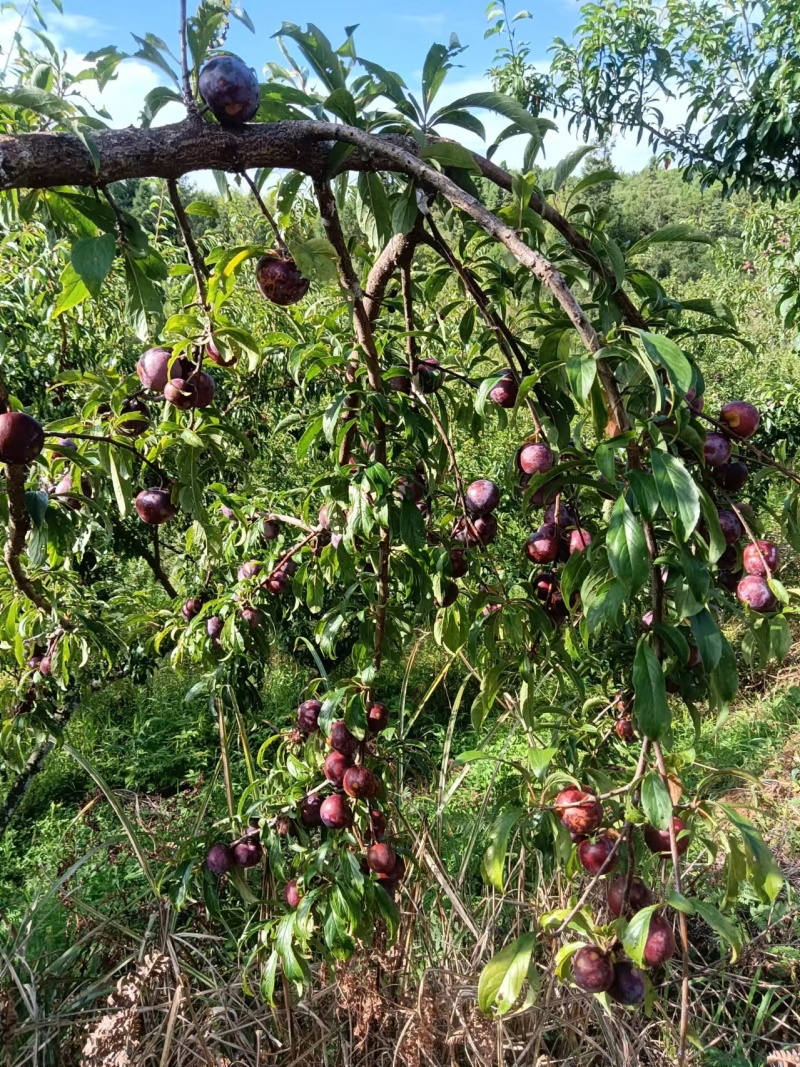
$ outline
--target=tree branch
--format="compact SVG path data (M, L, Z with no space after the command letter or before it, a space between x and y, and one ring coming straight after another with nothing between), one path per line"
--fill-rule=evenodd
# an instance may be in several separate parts
M27 574L19 558L25 548L25 542L30 526L30 519L25 500L25 466L8 464L5 469L7 494L9 505L8 535L4 551L4 558L9 571L16 586L34 605L47 614L52 613L52 606L48 599L38 591ZM72 628L68 624L64 628Z
M187 252L188 257L195 279L198 298L205 309L207 305L206 280L209 276L209 272L202 255L196 243L180 197L176 180L168 179L167 184L169 196Z

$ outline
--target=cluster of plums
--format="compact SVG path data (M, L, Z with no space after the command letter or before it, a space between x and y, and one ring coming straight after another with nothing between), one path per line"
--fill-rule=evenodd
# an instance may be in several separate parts
M769 579L778 572L780 562L778 545L766 540L755 540L747 545L740 557L736 545L746 532L735 510L721 509L719 513L720 526L728 547L718 561L721 585L735 593L739 600L754 611L761 613L772 611L776 605L776 599L769 585ZM735 493L743 487L749 476L747 465L739 458L733 456L732 441L749 439L756 431L760 422L760 413L754 405L744 401L731 401L722 406L717 422L721 430L707 433L703 447L703 459L716 484L725 491ZM690 398L690 402L696 411L702 410L702 398Z
M555 811L577 846L577 858L582 868L591 876L610 875L617 867L619 840L607 831L602 831L603 809L600 800L586 788L568 787L560 792L554 802ZM591 993L608 993L611 998L621 1003L631 1005L642 1001L645 991L644 976L631 960L589 944L572 956L572 978L580 988ZM645 883L636 877L623 874L608 882L606 899L609 912L614 919L633 914L655 904L655 898ZM663 915L656 913L651 917L643 954L644 964L649 968L663 965L675 954L676 944L672 926ZM644 829L644 843L653 854L664 857L671 854L670 832L648 824ZM688 848L690 837L681 818L673 817L673 826L679 855L683 855Z
M361 862L365 872L375 872L381 886L392 896L405 873L405 861L385 839L386 819L374 802L380 791L380 780L363 762L364 747L341 719L331 724L328 740L329 752L323 764L323 776L333 791L324 796L321 786L309 792L300 802L296 816L280 815L275 821L275 831L283 838L291 833L296 819L308 830L323 827L330 831L346 830L352 827L354 819L352 801L369 804L370 843ZM219 842L212 845L206 856L206 866L215 876L227 873L233 866L248 867L260 863L262 852L256 830L251 829L247 836L231 846ZM320 700L310 699L300 703L297 712L297 733L306 740L319 732ZM372 702L366 707L368 736L374 737L388 726L389 710L383 703ZM298 879L290 879L284 887L283 898L290 907L296 908L302 898ZM361 747L363 761L356 764L354 757Z

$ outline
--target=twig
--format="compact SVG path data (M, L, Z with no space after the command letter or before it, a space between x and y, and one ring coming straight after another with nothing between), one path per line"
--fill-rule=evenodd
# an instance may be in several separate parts
M245 170L241 170L241 174L245 181L248 185L261 211L264 215L273 231L277 244L285 256L290 257L290 253L288 248L272 215L268 209L260 193L256 184Z
M182 80L182 91L183 101L190 115L196 114L196 104L193 98L188 63L187 34L187 0L180 0L180 56Z
M24 569L19 557L24 550L26 537L30 527L30 519L25 500L25 466L8 464L5 468L9 518L7 538L4 551L4 558L9 571L16 586L36 607L49 615L53 610L50 601L38 591ZM66 629L73 628L67 620L61 620Z
M680 1026L678 1050L678 1067L684 1064L688 1026L689 992L689 951L688 928L685 914L680 910L678 914L682 953L682 988ZM669 819L669 827L670 847L673 869L675 888L678 893L682 892L680 857L673 817ZM659 775L665 787L669 791L669 781L665 762L660 744L654 741L653 747Z
M409 369L412 375L416 372L417 343L414 332L413 301L412 282L409 262L401 264L401 286L406 334L406 350Z
M204 309L208 307L206 281L209 276L209 272L202 255L196 243L180 197L177 182L173 179L167 179L167 186L169 195L180 231L187 251L187 255L195 278L198 299Z
M314 529L304 538L293 546L289 551L284 554L272 570L270 577L281 570L285 563L290 559L303 547L310 541L319 536L319 529Z
M157 474L161 485L167 483L169 479L165 472L157 465L144 457L135 446L108 436L95 435L70 431L68 436L77 440L87 440L105 443L124 449L132 453L143 463L153 470ZM50 433L46 432L44 437L60 438L63 434Z

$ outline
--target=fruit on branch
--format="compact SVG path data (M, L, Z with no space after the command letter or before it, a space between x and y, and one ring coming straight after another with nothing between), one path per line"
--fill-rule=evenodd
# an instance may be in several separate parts
M765 578L759 575L746 575L738 584L736 588L737 597L744 604L760 614L771 611L775 608L777 601Z
M620 740L626 743L632 743L636 738L636 736L631 717L624 717L617 720L615 724L615 731Z
M687 662L687 667L691 669L700 665L702 661L702 657L698 648L696 645L691 645Z
M309 699L299 704L297 711L297 724L299 729L302 733L309 734L315 732L318 728L319 715L322 708L321 702L315 699Z
M405 861L401 855L397 854L394 866L388 873L379 873L378 876L382 883L390 882L395 884L404 878L406 870L406 866Z
M416 472L410 476L405 475L399 476L395 492L398 498L401 500L409 499L415 503L422 501L426 494L428 489L427 480L420 472Z
M348 800L339 794L333 794L325 799L320 808L320 818L323 825L329 829L346 829L352 825L353 818L351 809Z
M507 409L513 408L517 400L519 388L517 380L512 375L510 371L506 371L500 377L489 393L489 398L497 405Z
M224 367L232 367L238 359L234 353L229 360L225 360L213 340L209 340L206 345L206 356L213 362L219 366Z
M44 677L49 677L52 672L51 656L47 655L42 657L38 667L40 674Z
M686 400L691 410L695 413L700 413L704 410L705 400L703 395L698 396L696 388L692 387L686 394Z
M235 510L222 503L220 510L224 517L229 520L236 518Z
M669 830L661 830L651 825L647 825L644 829L644 838L647 848L652 852L659 855L671 855L670 835ZM677 850L679 855L685 854L688 849L690 841L690 835L678 836L686 829L686 825L680 818L673 816L672 823L677 839Z
M450 570L452 577L456 579L465 577L468 572L468 562L464 550L460 549L453 549L450 553Z
M237 127L251 120L257 111L260 97L259 83L255 71L249 67L237 56L217 56L208 61L201 69L198 80L198 88L201 98L222 126Z
M592 537L589 532L580 528L576 528L570 533L569 546L569 551L570 555L576 552L583 552L592 542Z
M535 576L532 582L537 598L542 602L544 609L554 622L564 621L569 615L558 583L558 575L553 572L544 572ZM573 593L573 599L577 599L577 593Z
M346 794L354 799L369 799L378 795L380 787L379 780L370 770L360 765L347 768L343 776L342 786Z
M197 406L197 388L194 381L179 377L175 377L166 383L163 392L166 400L180 410L189 410Z
M732 433L737 437L746 439L752 436L758 428L760 421L760 413L757 408L748 402L740 401L733 401L723 405L720 412L719 421Z
M269 541L276 540L280 533L280 526L277 520L270 518L264 518L262 525L262 536L264 540Z
M743 562L745 571L750 575L757 575L765 577L775 574L779 570L780 562L780 555L778 546L771 541L759 540L754 544L748 544L745 548L743 554Z
M292 258L276 250L263 256L256 265L256 282L262 294L268 301L283 307L292 305L300 301L307 293L311 283L301 274Z
M370 869L375 873L387 875L391 874L395 869L397 862L397 855L392 847L385 843L376 843L371 846L367 853L367 862Z
M474 547L491 544L496 538L498 531L498 526L496 517L492 513L475 518L474 520L462 518L457 521L453 533L454 539L467 547Z
M278 816L275 821L275 832L281 837L287 837L292 832L294 825L292 819L287 816Z
M254 578L259 575L262 569L262 565L257 561L248 561L241 565L237 572L237 581L245 581Z
M201 371L190 380L195 385L195 402L194 406L199 409L203 409L208 407L212 404L215 393L215 386L214 379L207 373Z
M611 986L614 979L614 966L610 957L595 946L585 946L577 951L572 958L572 975L574 983L584 991L595 994L606 992Z
M320 809L324 799L318 794L314 793L306 796L301 803L300 810L300 818L303 825L309 828L317 826L321 824Z
M65 506L76 511L82 508L82 501L73 495L75 491L72 473L67 473L59 480L54 489L54 496L61 498L60 502ZM82 472L80 478L80 495L91 498L92 494L91 484L86 474Z
M291 581L287 573L282 570L278 570L267 578L262 584L265 589L272 595L280 595L287 591L290 587Z
M558 501L548 505L545 510L544 515L544 524L555 524L561 528L577 526L578 520L577 516L573 510L565 504Z
M473 516L484 516L494 511L500 500L500 494L499 489L495 483L488 479L479 479L469 484L465 494L466 507Z
M594 841L584 840L579 843L577 851L579 862L586 872L593 875L598 875L602 869L604 873L608 873L617 866L617 855L614 851L616 842L606 834L597 836Z
M177 507L172 503L170 490L158 488L143 490L135 497L135 504L136 510L141 520L148 524L155 525L163 524L173 518L177 513Z
M419 379L420 388L424 394L428 394L438 391L441 387L444 381L444 374L438 360L432 357L428 357L418 361L416 367L416 373Z
M359 744L358 740L349 730L343 720L336 720L331 726L328 742L331 748L344 755L349 756L355 752Z
M215 875L220 876L230 871L235 863L233 853L230 847L223 843L219 842L212 845L207 853L205 862L208 870Z
M213 616L207 619L206 628L207 635L213 640L218 640L224 628L224 622L222 618L218 616Z
M644 999L646 986L643 972L634 966L631 961L625 959L614 962L614 978L607 991L610 998L618 1003L630 1006L640 1003Z
M664 916L659 914L653 914L651 918L642 958L647 967L656 967L664 964L675 954L676 942L672 926Z
M299 905L301 899L301 895L298 889L297 879L292 878L288 881L284 887L283 892L283 898L287 905L292 909L296 909Z
M728 545L717 562L718 566L721 570L732 571L738 573L742 571L742 562L740 558L739 553L735 545Z
M245 868L249 868L257 865L262 860L263 850L261 844L256 835L251 834L233 846L233 855L235 863L239 866Z
M176 360L171 371L172 352L164 348L156 347L147 350L138 360L136 370L138 377L144 388L159 393L163 392L171 376L179 374L180 361Z
M576 787L568 787L560 792L556 797L554 806L560 820L569 831L580 834L589 835L595 832L600 826L602 819L602 807L594 794Z
M399 375L391 378L388 382L388 386L389 390L406 394L410 394L412 389L412 383L410 377Z
M719 467L713 468L713 476L718 485L730 492L737 492L744 486L748 479L749 471L746 464L738 460L732 460Z
M383 704L379 702L373 702L368 705L366 710L367 724L368 731L371 733L378 733L384 730L388 726L389 720L389 709Z
M436 600L437 606L441 608L445 608L450 606L455 603L458 598L460 590L457 584L452 581L448 581L442 588L441 597Z
M40 454L44 446L44 430L38 421L26 413L14 411L8 411L0 415L0 462L10 464L29 464Z
M732 545L742 537L744 530L741 522L736 514L730 510L724 509L719 511L718 516L721 530L727 544Z
M352 765L352 761L350 756L337 752L332 752L326 758L323 765L323 773L326 779L333 785L338 788L342 787L345 773Z
M557 558L559 547L559 528L554 524L545 524L529 537L525 545L525 553L532 562L539 563L553 562Z
M533 475L545 473L553 467L555 459L554 454L548 445L534 442L523 445L517 455L517 463L520 469L524 474Z
M386 831L386 818L380 810L374 809L370 813L370 829L372 836L375 841L379 841L384 835Z
M55 447L50 447L51 459L64 459L69 458L63 454L78 451L76 442L70 437L66 436L57 438Z
M140 397L129 397L124 400L121 406L121 416L135 416L119 422L117 428L120 433L130 437L137 437L147 432L150 425L150 412L146 403Z
M636 876L632 879L628 903L630 913L635 913L655 903L652 893L646 884ZM622 874L609 883L607 891L607 901L610 913L616 918L622 916L627 874Z
M706 439L703 446L703 455L706 465L710 467L719 467L728 462L731 455L731 445L729 439L722 434L714 432L711 432L706 435Z
M243 621L252 629L259 627L263 617L261 611L247 604L239 613Z

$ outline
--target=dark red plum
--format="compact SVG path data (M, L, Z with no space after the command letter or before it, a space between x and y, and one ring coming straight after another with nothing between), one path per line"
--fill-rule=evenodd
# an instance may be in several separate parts
M211 616L206 623L206 631L208 636L213 640L219 639L224 627L224 620L218 616Z
M631 888L628 902L630 911L635 913L655 903L652 893L646 884L639 877L634 877L631 884ZM610 913L617 919L622 913L627 875L622 874L609 883L607 893L607 901Z
M352 811L346 798L337 793L326 798L323 802L320 809L320 818L323 825L329 829L345 829L351 827L353 820Z
M600 826L602 819L602 806L593 793L575 787L568 787L557 795L554 806L557 813L563 825L571 832L587 835L594 833Z
M743 401L734 401L724 404L720 413L719 420L727 429L737 437L746 439L752 436L758 428L760 421L760 413L754 405Z
M776 598L770 589L765 578L759 575L747 575L737 585L736 592L739 600L754 611L760 613L771 612L775 607L777 602Z
M621 960L614 963L614 978L607 991L610 998L620 1004L631 1006L641 1003L644 998L646 989L644 974L630 960Z
M617 866L617 854L612 855L615 845L615 841L607 835L600 835L594 841L586 840L579 843L577 851L580 864L587 873L597 875L602 869L604 874L611 871Z
M170 371L170 363L172 359L172 353L167 349L156 347L146 350L139 359L136 370L140 381L145 388L154 392L162 392L171 376ZM178 360L173 367L173 374L177 373Z
M743 462L736 460L732 460L719 467L713 468L713 476L716 483L729 492L737 492L746 484L749 474L748 466Z
M491 401L501 407L509 409L513 408L516 402L519 388L518 383L510 372L505 372L498 380L489 393L489 397Z
M744 530L741 522L736 514L730 510L724 509L719 511L718 516L721 530L725 540L728 545L732 545L742 537Z
M451 581L445 584L442 589L441 598L436 600L437 605L442 608L448 607L455 603L458 598L460 590L458 586L455 582Z
M146 433L150 425L150 412L146 403L138 397L129 397L123 401L120 411L122 416L127 416L118 423L118 432L130 437L138 437Z
M397 862L397 855L394 850L390 845L383 843L376 843L369 848L367 855L367 861L370 869L376 873L387 875L391 874L395 869Z
M318 721L322 706L321 702L315 699L310 699L303 702L298 706L297 715L297 724L300 731L306 734L312 733L318 729Z
M647 825L644 829L644 837L647 848L653 853L661 855L671 855L670 835L669 830L661 830L651 825ZM673 825L677 838L677 848L679 856L685 854L689 846L691 836L687 834L682 837L678 836L686 829L686 825L679 817L673 817Z
M140 491L135 500L136 511L141 520L148 524L155 525L163 524L175 517L177 510L176 506L172 503L170 491L158 487Z
M651 917L648 935L645 944L643 955L644 964L648 967L655 967L663 965L674 955L676 948L676 942L672 926L664 916L656 914Z
M635 730L632 721L630 717L624 717L617 720L615 724L615 731L620 740L626 743L632 743L636 738Z
M277 520L270 518L264 518L262 525L262 536L264 540L269 541L277 539L280 533L280 525Z
M520 469L524 474L533 475L545 473L553 467L555 460L554 454L548 445L534 442L523 445L517 455L517 463Z
M237 843L233 848L233 854L235 863L239 866L245 868L255 867L262 860L263 850L261 844L255 835L250 835L243 840Z
M24 412L8 411L0 415L0 463L24 465L34 462L44 447L44 430L38 421Z
M465 494L467 508L473 516L484 516L494 511L500 500L500 493L496 484L488 479L478 479L469 485Z
M359 741L350 731L343 720L339 720L332 723L328 740L329 746L336 751L348 756L352 755L358 747Z
M343 775L342 786L346 794L354 799L369 799L378 795L380 784L376 776L368 769L362 766L355 766L347 769Z
M422 359L418 362L416 370L419 380L421 389L423 393L428 394L435 392L441 387L444 381L444 374L438 360L432 357Z
M707 434L703 449L703 454L706 465L710 467L719 467L728 462L731 455L731 445L729 439L722 434L713 432Z
M236 56L225 55L212 58L201 69L198 80L198 89L201 97L221 125L229 127L238 127L251 120L258 110L260 95L259 83L255 71Z
M614 966L610 957L594 946L585 946L577 951L572 958L572 975L574 983L584 991L594 994L606 992L611 986L614 979Z
M745 548L743 554L743 562L745 571L750 575L756 575L767 577L777 573L780 566L780 554L778 546L771 541L759 540L754 544L748 544Z
M215 385L214 380L207 372L201 372L191 379L191 383L195 386L195 408L202 409L209 407L212 403L215 395Z
M303 825L310 828L321 824L320 809L324 799L318 794L314 793L306 796L303 800L300 807L300 818Z
M389 720L389 709L383 704L379 702L373 702L368 705L366 710L368 730L372 733L377 733L383 731L388 726Z
M295 909L299 906L301 899L301 895L298 888L297 879L292 878L288 881L284 887L283 892L283 898L286 903L291 909Z
M181 613L185 621L188 622L202 611L202 599L198 597L194 597L186 600L181 609Z
M352 761L349 755L345 755L339 752L331 752L326 758L323 765L323 773L326 779L333 785L338 788L342 787L345 773L352 765Z
M243 581L251 579L259 575L262 569L262 565L256 561L248 561L240 566L237 573L237 581Z
M569 547L569 553L582 552L592 543L592 537L590 533L584 529L578 528L570 532Z
M220 876L230 871L235 863L231 848L226 844L219 842L212 845L207 853L205 863L209 871L216 876Z
M558 555L560 532L558 527L554 524L546 524L528 538L525 547L525 552L529 560L536 563L548 563L554 561Z
M465 577L468 572L468 564L465 553L462 549L453 549L450 553L450 569L452 577L456 579Z
M197 396L197 388L194 382L180 377L176 377L167 382L163 391L165 399L172 405L180 410L190 410L196 406Z
M256 279L259 290L268 301L279 306L289 306L299 302L307 293L311 283L299 271L293 259L278 252L271 252L261 258L256 267Z

